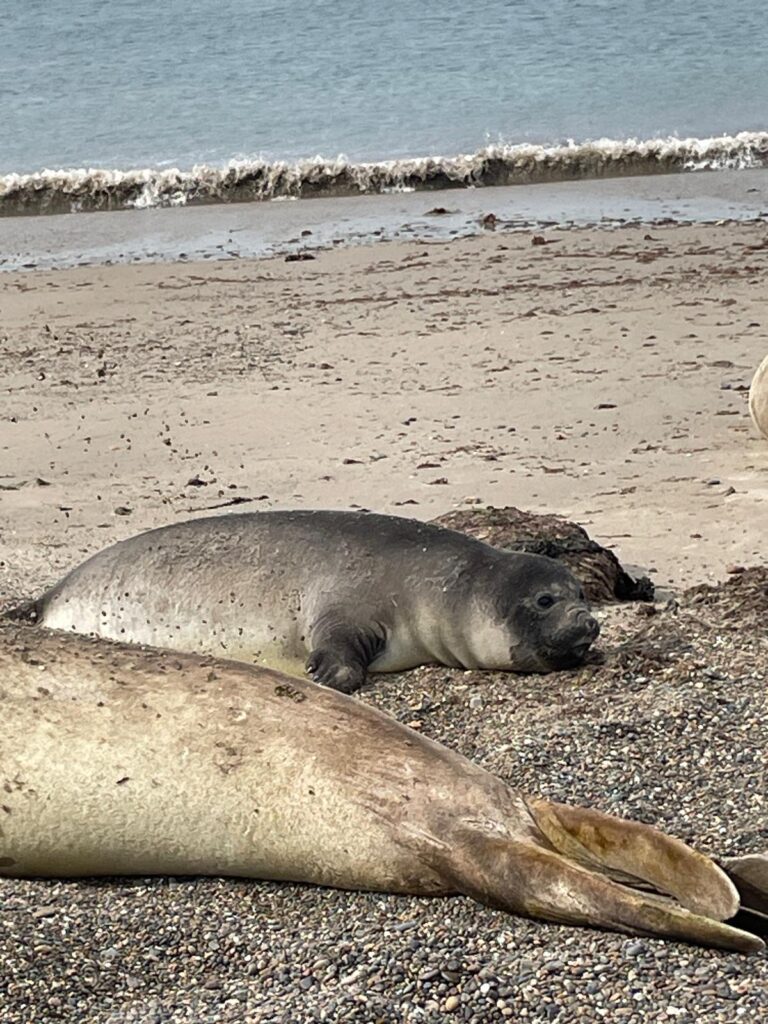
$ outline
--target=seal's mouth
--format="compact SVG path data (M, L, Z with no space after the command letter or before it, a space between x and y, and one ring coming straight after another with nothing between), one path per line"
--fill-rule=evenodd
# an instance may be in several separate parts
M545 671L560 670L580 667L584 662L592 646L593 640L587 639L570 646L566 650L551 651L546 660L547 664Z
M579 663L583 661L592 645L592 641L588 640L575 645L572 649L572 655Z
M579 611L577 621L578 625L571 632L570 637L571 641L564 656L569 662L571 666L582 664L593 644L600 634L600 627L598 622L586 609Z

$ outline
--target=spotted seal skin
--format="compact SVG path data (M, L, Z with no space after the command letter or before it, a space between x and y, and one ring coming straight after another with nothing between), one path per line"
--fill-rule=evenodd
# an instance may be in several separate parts
M362 686L368 672L393 672L432 662L464 668L543 672L579 665L599 631L577 578L563 565L542 556L498 550L455 531L399 517L340 511L278 511L215 516L163 527L120 542L84 562L35 602L13 613L52 628L263 664L296 673L305 666L313 680L349 693Z
M505 911L562 923L600 926L632 934L664 936L748 953L764 948L758 936L723 923L739 910L739 894L725 872L704 856L649 826L523 795L462 756L412 730L377 709L325 687L253 666L7 624L0 626L0 717L2 721L0 875L19 877L65 877L168 874L234 876L312 883L336 888L430 895L464 894ZM630 888L633 883L666 894L669 900Z

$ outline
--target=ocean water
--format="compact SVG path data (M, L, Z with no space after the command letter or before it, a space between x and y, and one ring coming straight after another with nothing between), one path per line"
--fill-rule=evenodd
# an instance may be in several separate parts
M459 185L499 184L714 167L751 167L768 165L768 18L763 0L420 0L86 0L4 0L0 33L0 210L7 213L94 209Z

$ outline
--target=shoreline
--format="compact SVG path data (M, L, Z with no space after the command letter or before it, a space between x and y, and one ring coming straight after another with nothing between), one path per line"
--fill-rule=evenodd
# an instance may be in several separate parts
M260 156L234 158L219 164L198 163L183 168L167 164L126 169L104 166L47 168L29 173L0 172L0 215L37 215L260 201L283 198L334 198L408 191L432 191L480 187L554 183L711 170L768 168L768 133L764 131L740 131L735 134L699 138L593 139L581 142L489 144L475 151L446 155L415 155L364 161L339 155L331 159L318 155L293 162Z
M768 222L768 168L590 179L552 184L493 186L342 197L217 204L183 207L0 218L0 272L150 262L234 260L316 252L341 246L368 245L382 241L442 241L487 233L489 222L497 235L542 228L572 229L600 226L712 223L725 220Z

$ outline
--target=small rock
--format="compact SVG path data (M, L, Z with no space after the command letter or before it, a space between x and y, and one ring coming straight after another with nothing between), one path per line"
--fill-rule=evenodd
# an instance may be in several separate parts
M35 909L32 913L32 917L36 919L40 919L49 917L53 915L57 912L57 906L43 906Z
M452 1012L457 1009L460 1003L459 997L455 995L450 995L452 996L447 997L443 1005L445 1012Z

